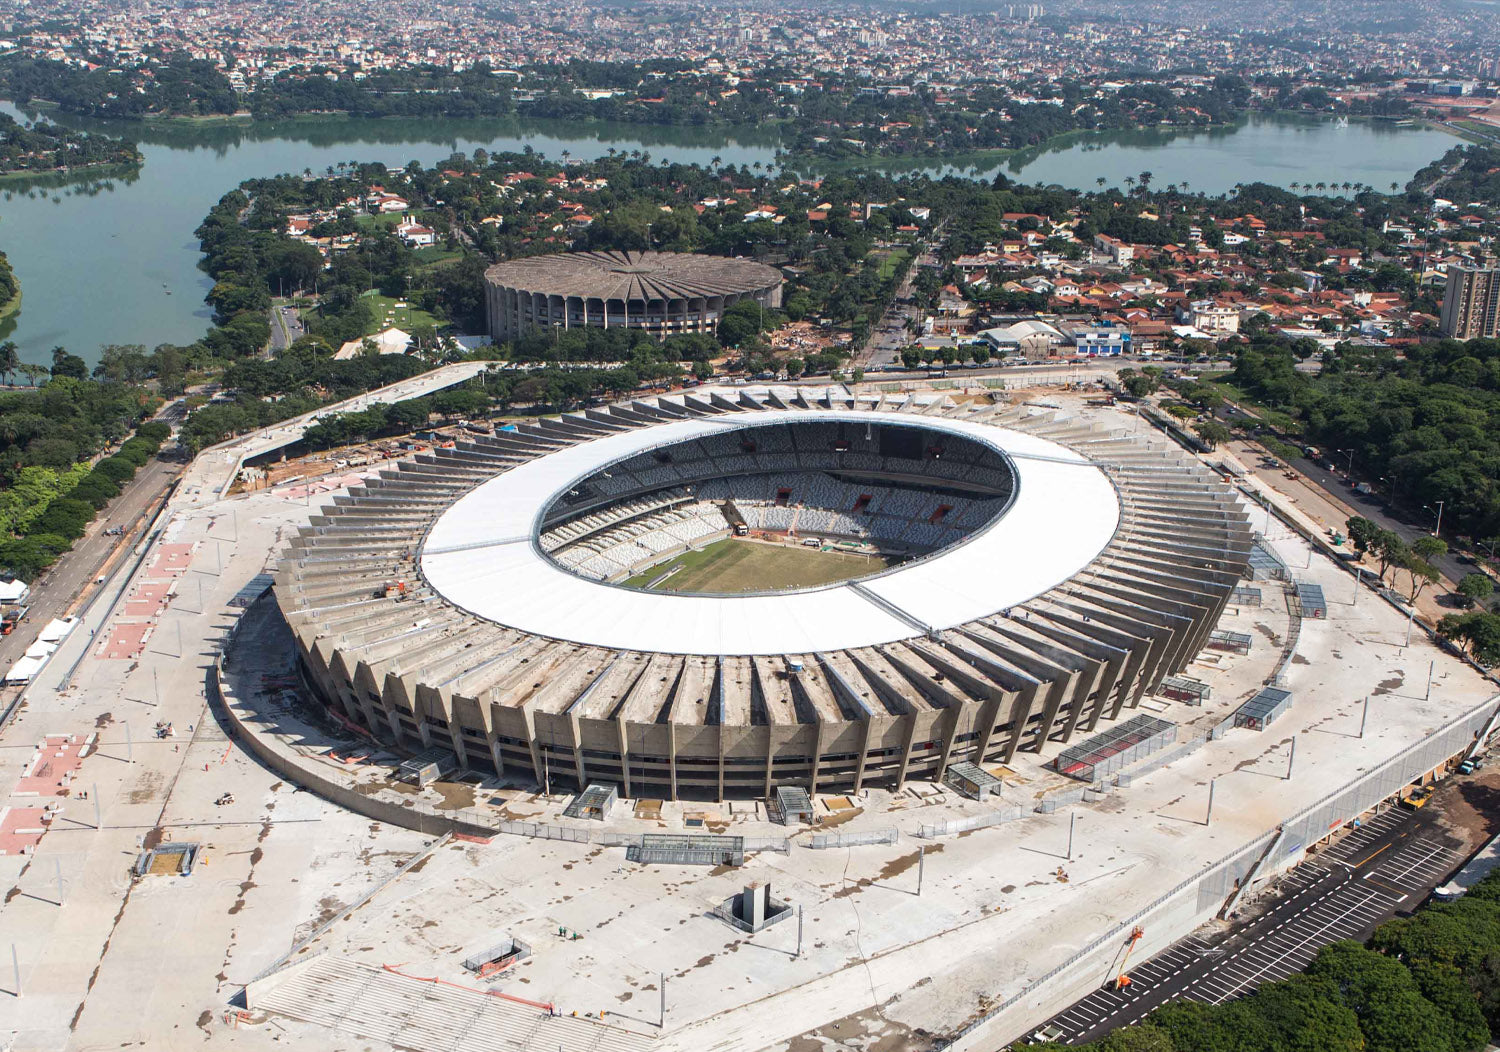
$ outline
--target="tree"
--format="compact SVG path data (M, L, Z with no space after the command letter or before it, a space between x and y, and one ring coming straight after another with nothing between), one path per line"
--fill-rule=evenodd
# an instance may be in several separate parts
M1400 961L1372 951L1356 942L1346 940L1327 945L1306 971L1309 977L1325 981L1338 999L1358 1017L1368 1052L1454 1052L1452 1020L1421 994L1407 968Z
M51 375L53 379L68 377L81 380L88 378L88 368L83 359L66 351L64 347L55 347L52 353L52 360Z
M1389 529L1380 529L1374 539L1372 547L1379 561L1379 574L1383 579L1391 565L1402 565L1411 555L1410 549L1399 535Z
M9 384L14 373L18 371L21 365L16 344L7 340L0 344L0 376L5 377L5 383Z
M1193 431L1212 449L1229 440L1232 436L1230 429L1222 422L1215 419L1209 419L1193 425Z
M1430 561L1446 554L1449 550L1446 542L1435 536L1425 535L1412 542L1411 549L1421 559Z
M1423 591L1440 579L1440 574L1430 563L1414 553L1401 565L1410 575L1410 585L1409 600L1414 603Z
M718 328L718 338L725 347L737 347L747 340L757 335L762 331L763 309L759 303L752 299L746 299L738 302L723 312Z
M1346 522L1346 530L1356 552L1361 556L1371 551L1377 542L1381 529L1377 524L1366 518L1356 516L1349 518Z
M1459 601L1466 607L1471 607L1486 600L1494 591L1494 586L1492 581L1486 574L1474 572L1465 575L1459 582L1456 591Z

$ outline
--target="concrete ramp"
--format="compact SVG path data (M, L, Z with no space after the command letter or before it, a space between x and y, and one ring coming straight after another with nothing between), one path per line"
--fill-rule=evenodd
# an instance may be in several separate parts
M560 1048L580 1052L643 1052L654 1043L649 1036L585 1019L551 1014L547 1008L432 979L423 979L330 956L322 956L298 968L257 998L256 1008L402 1048L428 1052L550 1052Z

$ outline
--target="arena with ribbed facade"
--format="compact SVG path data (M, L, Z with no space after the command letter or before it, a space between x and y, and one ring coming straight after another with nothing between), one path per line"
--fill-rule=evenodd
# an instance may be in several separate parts
M939 778L957 761L992 762L1109 726L1198 654L1245 570L1252 537L1239 501L1207 468L1168 447L1021 406L956 404L940 396L853 396L836 389L707 391L586 410L416 456L335 500L296 538L276 577L276 594L311 682L337 714L408 750L450 747L463 765L552 784L614 783L628 796L687 798L766 797L778 785L824 792ZM670 593L639 583L667 560L735 535L752 544L798 537L890 556L876 572L820 586Z
M658 337L689 333L714 333L725 310L743 300L751 300L770 310L780 306L782 278L777 270L751 260L713 255L628 250L544 254L495 264L485 272L487 316L491 335L497 342L518 337L528 331L589 327L642 329Z

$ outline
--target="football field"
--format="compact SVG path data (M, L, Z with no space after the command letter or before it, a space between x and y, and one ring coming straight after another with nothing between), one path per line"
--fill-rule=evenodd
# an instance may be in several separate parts
M892 564L888 558L735 539L724 539L698 550L686 552L622 582L628 586L644 588L676 567L677 571L657 586L657 590L683 592L732 592L767 591L797 587L815 587L877 572Z

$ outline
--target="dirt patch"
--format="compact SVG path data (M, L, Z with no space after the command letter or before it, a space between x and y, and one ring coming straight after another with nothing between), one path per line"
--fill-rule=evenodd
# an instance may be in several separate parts
M829 1052L836 1049L856 1048L866 1052L928 1052L941 1044L938 1037L921 1028L913 1028L885 1017L882 1006L873 1006L847 1015L790 1040L786 1046L787 1052Z
M916 865L922 852L918 851L901 856L886 863L873 878L863 878L853 882L846 882L843 887L832 893L831 898L836 899L846 898L854 895L873 884L887 882L906 872ZM943 844L933 844L926 847L926 854L936 854L943 850Z
M818 828L823 829L832 828L850 821L863 813L864 808L854 808L849 810L841 810L836 813L823 817L818 823Z
M213 1016L212 1010L204 1010L198 1018L195 1025L206 1032L208 1032Z
M151 830L143 837L142 846L144 850L151 850L157 847L165 841L165 832L159 825Z
M439 810L458 810L476 806L476 787L472 784L437 781L429 784L428 788L437 791L443 800L433 806Z
M1372 696L1388 694L1404 685L1404 676L1399 675L1382 680L1372 692Z
M149 769L142 771L134 783L126 791L126 803L137 804L150 802L158 796L163 786L163 777L161 773Z
M95 726L96 730L105 728L113 722L113 717L111 712L105 712L95 718Z

